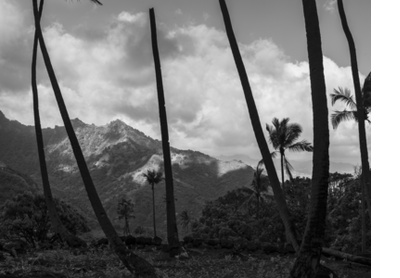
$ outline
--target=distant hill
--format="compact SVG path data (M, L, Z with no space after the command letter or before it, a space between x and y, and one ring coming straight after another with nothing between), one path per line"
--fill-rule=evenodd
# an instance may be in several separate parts
M123 223L117 220L116 210L118 199L123 196L133 199L135 204L135 218L132 222L134 228L139 225L151 227L152 223L151 204L151 189L142 174L149 169L163 169L163 159L161 142L150 137L118 120L103 126L89 125L75 118L72 123L83 151L95 185L106 209L113 223L122 227ZM222 161L196 151L171 148L177 214L186 209L192 217L198 217L205 202L220 197L228 191L250 184L253 176L253 169L244 163L237 161ZM47 163L52 188L55 196L65 199L83 212L86 217L95 219L90 205L67 137L63 127L56 127L43 129ZM0 112L0 159L14 169L27 174L40 185L41 181L38 162L34 130L33 126L26 126L16 121L10 121ZM166 227L165 198L165 188L163 182L156 186L156 218L161 232Z
M9 167L4 163L0 161L0 208L4 204L7 199L11 199L16 195L26 192L37 193L39 189L38 185L29 177L19 172L14 170Z

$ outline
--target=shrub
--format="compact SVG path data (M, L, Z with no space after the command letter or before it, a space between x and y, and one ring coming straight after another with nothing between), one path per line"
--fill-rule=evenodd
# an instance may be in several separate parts
M1 226L0 236L4 238L24 238L31 246L35 246L35 243L42 242L48 239L48 237L52 231L44 196L42 195L34 195L30 193L25 193L15 196L12 200L7 200L0 210L0 228ZM85 219L76 210L66 203L55 198L54 200L56 207L56 209L61 221L72 234L87 232L90 230L86 223Z

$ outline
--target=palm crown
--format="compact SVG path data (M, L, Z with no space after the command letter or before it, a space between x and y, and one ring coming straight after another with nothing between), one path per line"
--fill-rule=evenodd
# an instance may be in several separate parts
M155 186L153 185L160 183L163 178L163 174L154 170L147 170L147 173L143 173L143 175L146 179L146 180L150 185Z
M334 93L330 94L332 106L338 101L340 101L350 108L350 110L345 109L341 111L336 110L332 113L331 117L331 121L334 129L336 129L341 122L348 120L353 120L357 121L357 106L356 102L353 98L349 89L347 88L343 88L339 87L338 89L334 89ZM362 94L364 114L364 119L370 123L369 116L371 112L371 74L370 72L365 81L362 90Z
M269 140L272 145L277 151L271 153L272 157L276 156L279 151L281 156L282 186L284 183L284 168L291 179L292 179L292 173L293 167L286 158L285 153L286 150L297 152L304 151L310 152L314 150L311 144L305 140L299 141L298 140L302 132L302 128L299 124L295 123L288 123L290 119L285 117L281 122L276 117L272 121L272 125L266 124L266 128L270 136Z

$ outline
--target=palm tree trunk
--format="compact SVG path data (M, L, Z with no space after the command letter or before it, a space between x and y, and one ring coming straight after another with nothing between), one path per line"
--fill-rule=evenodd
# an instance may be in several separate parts
M281 156L281 174L282 190L284 197L286 192L285 189L284 173L284 155L282 151L280 152Z
M31 71L31 82L33 98L33 105L35 128L38 152L42 180L43 190L51 224L55 233L59 235L70 247L77 247L86 246L86 242L70 233L62 223L58 215L53 198L49 181L44 149L43 137L42 133L39 109L39 102L36 78L36 65L37 59L38 37L37 31L35 33L34 38ZM38 17L36 18L40 22L44 4L44 0L41 0L38 13L33 14Z
M130 235L131 234L130 230L129 219L129 218L126 214L125 219L125 227L126 225L125 233L126 235Z
M365 214L366 205L365 207L366 202L364 198L365 194L365 187L361 185L362 194L360 210L361 218L361 251L364 255L366 252L366 240L367 236L366 225L366 212Z
M259 220L259 216L260 202L260 196L257 196L256 201L256 219Z
M58 83L45 43L41 29L37 8L37 0L32 0L35 17L35 23L36 31L47 71L52 85L57 102L71 145L74 154L90 201L96 216L102 229L113 247L115 252L128 270L144 277L157 277L154 267L145 260L141 258L129 251L119 237L111 223L102 204L92 180L87 166L81 149L69 117Z
M232 26L228 10L226 5L225 0L219 0L227 34L233 55L241 81L252 125L259 148L265 165L272 188L274 192L274 197L276 201L280 215L291 242L295 250L299 250L295 229L290 217L289 213L276 171L263 131L251 89L246 72L235 37Z
M348 42L350 55L353 80L355 94L357 107L357 113L359 137L360 150L361 154L362 176L362 186L365 187L366 199L368 207L369 216L371 216L371 172L369 164L368 154L365 125L365 118L361 88L358 72L358 67L355 44L350 30L347 21L345 12L343 6L343 0L337 0L338 8L341 21L344 32Z
M156 76L159 108L161 130L164 164L166 191L167 215L167 235L169 247L171 251L171 255L179 251L179 241L177 225L176 221L175 208L174 191L172 170L169 141L167 117L165 105L164 93L163 88L161 68L159 55L157 42L156 23L155 19L154 8L150 8L150 19L151 29L152 45Z
M291 277L302 278L316 277L323 272L332 272L320 264L320 258L322 251L322 244L324 239L328 189L329 167L329 131L328 112L322 53L321 40L317 10L315 0L303 0L303 5L309 62L313 116L314 145L311 197L311 201L308 219L300 250L291 271ZM329 275L320 277L331 277Z
M154 184L152 184L152 191L153 207L153 224L154 234L154 238L158 237L157 236L156 229L156 225L155 210L155 197L154 188Z

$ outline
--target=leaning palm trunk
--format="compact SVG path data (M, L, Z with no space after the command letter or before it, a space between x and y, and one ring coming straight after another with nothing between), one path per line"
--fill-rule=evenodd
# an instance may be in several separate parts
M35 129L38 151L39 161L41 172L43 190L51 224L56 235L60 236L62 240L66 242L71 247L77 247L86 246L86 242L82 240L69 232L62 223L58 215L51 191L45 157L43 138L40 119L38 91L37 87L36 76L37 51L38 45L38 35L36 31L34 37L31 71L31 82L33 98L33 104ZM38 15L38 19L40 20L42 13L44 2L44 0L41 0Z
M283 192L280 186L280 183L272 159L261 125L256 106L246 72L234 34L228 10L226 5L225 0L219 0L227 34L233 55L235 61L242 85L252 125L259 148L263 159L274 194L275 199L279 210L280 215L291 243L295 250L299 250L295 229L290 217L289 211L287 207Z
M107 237L117 255L129 271L136 274L141 277L157 277L154 267L145 260L141 258L129 251L119 237L111 223L102 204L92 180L87 166L81 149L69 117L58 83L49 55L47 51L40 24L39 15L37 8L37 0L33 0L33 5L36 31L43 56L44 61L54 92L59 109L69 138L71 145L74 154L90 201L96 216L102 229Z
M324 239L328 189L329 167L329 131L328 112L326 92L323 64L323 58L318 16L315 0L303 0L303 7L307 40L307 46L309 61L313 115L314 150L313 155L312 185L311 192L311 201L307 223L300 250L296 260L291 271L291 277L301 278L322 277L334 277L335 275L328 269L320 264L320 259L322 251L322 244Z
M361 156L362 174L362 185L365 189L366 196L365 197L368 207L369 216L371 216L371 174L369 165L367 144L365 126L365 118L363 100L358 72L358 67L355 44L350 30L347 21L345 12L343 6L343 0L337 0L338 8L341 21L344 32L348 42L350 55L353 80L355 94L357 107L357 117L359 136L359 140Z
M168 242L171 254L179 252L179 242L178 231L176 221L175 208L174 193L172 169L171 160L169 140L167 117L165 106L165 101L163 88L161 68L159 55L157 42L156 23L155 19L154 8L150 8L150 19L151 31L152 45L156 76L158 97L161 130L164 164L166 189L167 223L167 234Z

